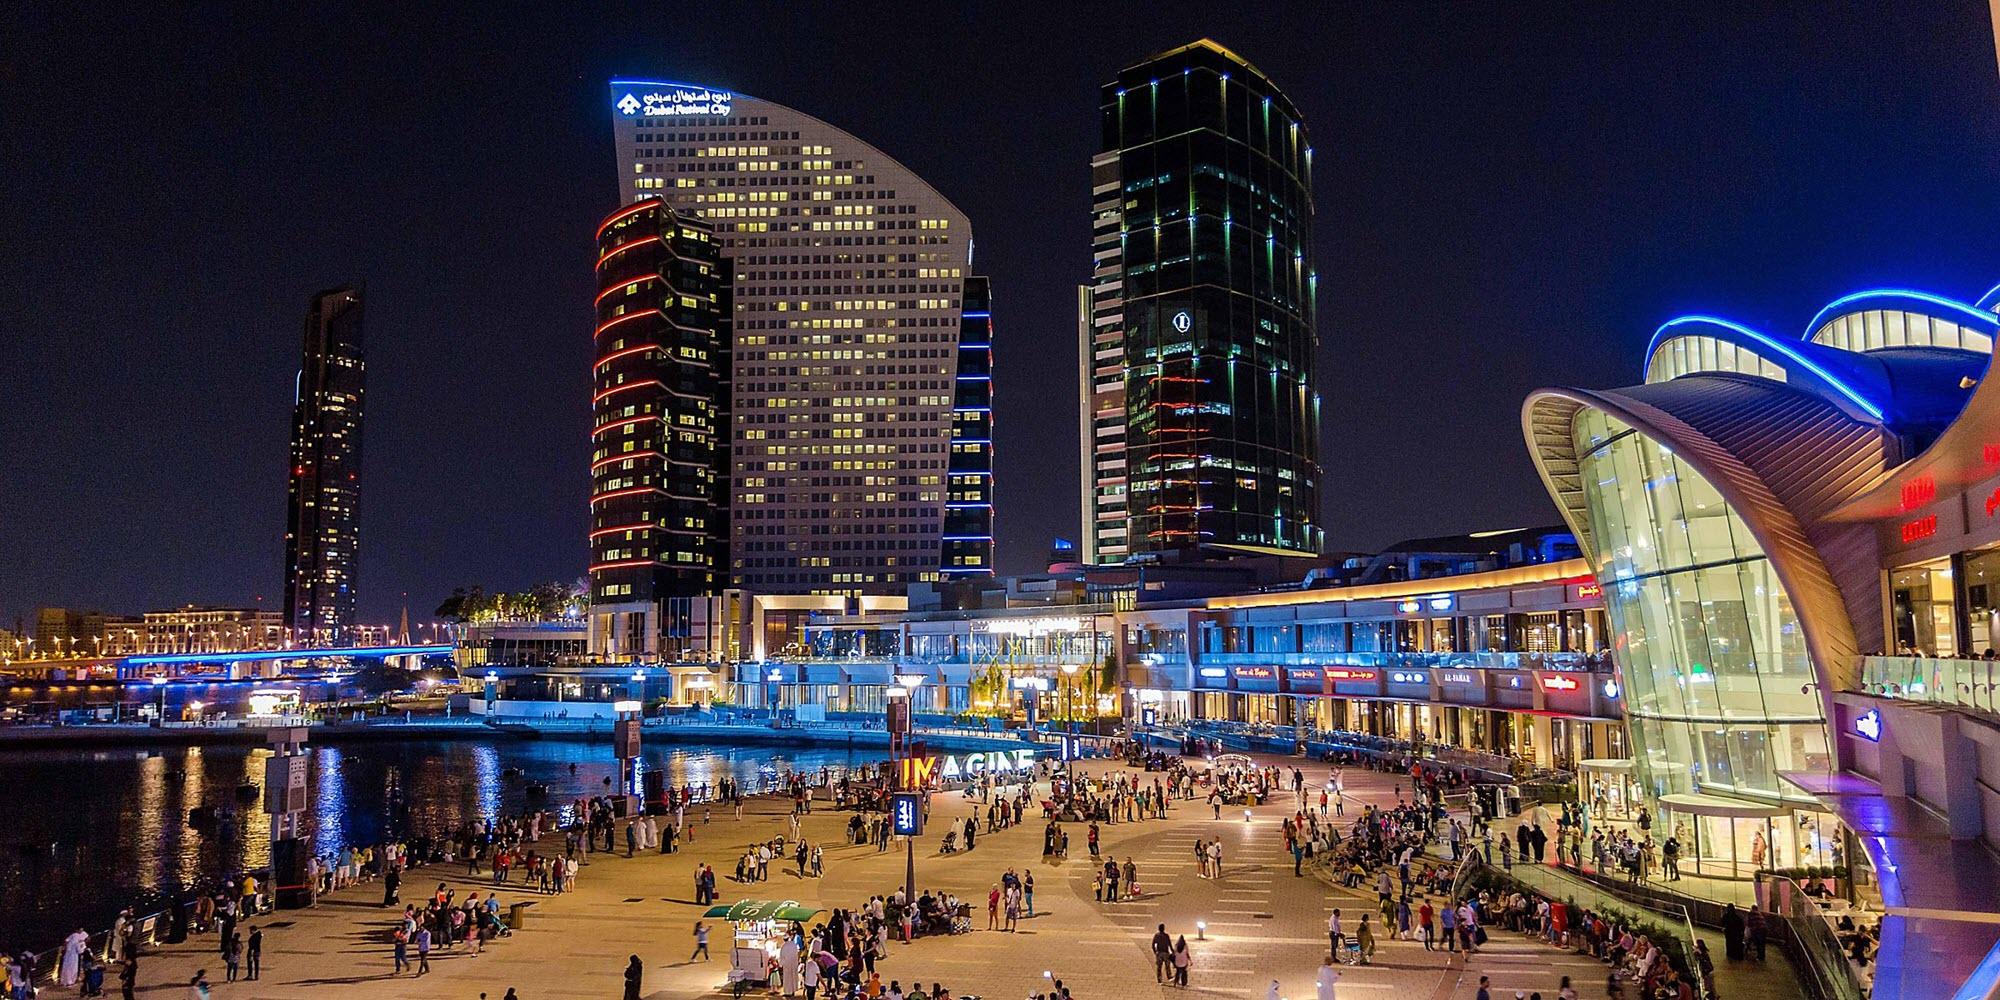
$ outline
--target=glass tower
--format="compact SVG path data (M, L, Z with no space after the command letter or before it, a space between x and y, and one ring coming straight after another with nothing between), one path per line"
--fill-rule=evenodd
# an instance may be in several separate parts
M1261 72L1216 43L1204 39L1130 66L1102 89L1103 152L1093 159L1095 279L1082 357L1091 396L1085 473L1093 482L1084 519L1089 557L1102 561L1152 551L1204 547L1282 554L1318 553L1319 403L1313 372L1317 347L1311 243L1311 148L1297 109Z
M359 287L339 287L313 295L305 325L301 367L297 377L289 475L286 556L285 623L298 643L344 642L355 619L355 581L358 552L358 498L365 374L363 347L363 293Z

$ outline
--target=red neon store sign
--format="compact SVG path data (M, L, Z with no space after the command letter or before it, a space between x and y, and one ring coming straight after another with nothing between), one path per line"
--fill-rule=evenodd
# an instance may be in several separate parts
M1937 515L1933 514L1902 523L1901 529L1901 540L1906 544L1932 537L1936 534L1938 520Z
M1549 675L1539 677L1545 691L1574 691L1579 689L1581 683L1573 678L1557 675Z
M1377 678L1377 671L1346 668L1327 668L1325 672L1327 678L1334 681L1371 681Z

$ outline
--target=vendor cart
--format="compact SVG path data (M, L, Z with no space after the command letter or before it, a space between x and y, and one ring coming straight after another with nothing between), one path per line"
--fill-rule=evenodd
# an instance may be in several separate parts
M766 985L777 971L779 955L785 938L794 924L805 924L816 918L824 910L792 901L744 900L732 904L712 906L704 917L729 921L733 926L729 982L739 988L747 984Z

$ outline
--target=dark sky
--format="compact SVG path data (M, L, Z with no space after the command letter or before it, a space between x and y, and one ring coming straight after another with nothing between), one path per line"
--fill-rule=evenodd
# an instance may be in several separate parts
M794 106L870 140L926 177L967 212L996 297L1001 570L1037 569L1052 535L1077 533L1073 286L1089 274L1087 160L1097 145L1096 88L1125 63L1206 34L1262 67L1302 108L1316 145L1327 537L1336 549L1378 548L1404 537L1555 521L1519 437L1518 405L1536 385L1628 385L1654 326L1682 311L1713 311L1791 337L1823 302L1861 286L1901 283L1972 299L2000 277L2000 89L1984 3L1854 5L1646 4L1116 4L760 4L482 5L456 17L413 2L369 9L287 4L278 21L180 5L36 5L11 11L0 59L0 622L55 603L134 613L180 602L279 602L288 420L303 310L314 289L356 279L368 282L369 385L362 501L361 607L370 620L391 620L405 598L420 616L457 582L510 588L582 573L585 550L592 227L616 202L605 79L621 73L709 83Z

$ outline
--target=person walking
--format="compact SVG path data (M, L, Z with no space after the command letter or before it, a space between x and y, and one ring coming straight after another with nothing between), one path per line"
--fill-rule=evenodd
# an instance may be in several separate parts
M705 962L711 960L709 949L709 929L707 925L697 920L693 930L696 946L689 960L691 962L698 958Z
M246 944L246 980L259 980L261 973L261 952L263 940L261 929L252 925Z
M624 971L624 989L623 1000L640 1000L643 974L643 965L638 955L634 954L629 957L628 964Z
M1316 975L1315 982L1316 1000L1336 1000L1336 986L1341 976L1335 965L1337 957L1333 954L1328 954Z
M420 976L430 971L428 959L432 945L432 935L430 929L426 926L418 929L416 936L418 959L416 970L416 974Z
M242 943L240 934L232 931L225 939L222 946L222 953L225 965L225 982L233 982L237 980L241 961Z
M119 973L120 992L121 1000L135 1000L138 963L136 955L128 953L124 958Z
M399 974L408 969L410 965L407 952L409 939L409 935L405 927L400 927L395 931L393 944L394 966L393 974Z
M1184 987L1188 986L1188 976L1191 965L1191 952L1183 934L1176 939L1173 959L1175 982L1177 986Z
M1033 874L1030 872L1025 875L1023 882L1023 892L1026 912L1026 916L1031 918L1035 916L1034 903L1034 894L1035 882Z
M1160 923L1152 940L1152 948L1155 960L1156 983L1165 983L1173 969L1173 947L1171 939L1165 930L1164 923Z

